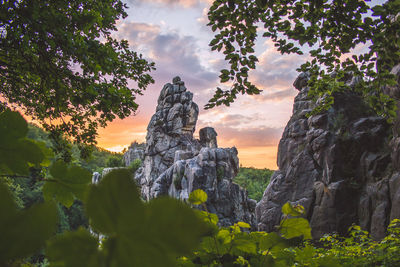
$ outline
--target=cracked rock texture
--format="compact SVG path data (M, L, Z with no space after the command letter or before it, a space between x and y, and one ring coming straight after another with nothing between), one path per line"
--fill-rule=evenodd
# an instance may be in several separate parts
M155 113L152 117L147 128L146 142L142 166L136 172L135 179L140 187L143 198L147 200L164 195L168 195L185 201L191 192L197 189L202 189L207 193L208 199L206 204L209 211L218 215L220 225L225 226L231 225L238 221L244 221L255 227L255 201L247 198L247 192L231 181L239 171L239 162L236 148L217 148L217 133L211 126L199 130L200 140L193 138L199 111L197 104L193 102L193 94L187 90L183 82L179 77L175 77L171 83L167 83L161 90Z
M293 85L300 91L294 102L292 115L285 129L279 144L277 161L279 169L274 173L261 201L257 204L256 215L258 230L272 232L282 219L281 206L287 202L303 205L311 225L313 238L318 238L327 233L337 232L341 234L346 234L348 227L354 223L369 231L374 239L384 238L387 225L393 218L400 218L400 150L399 121L391 129L384 119L375 115L373 111L365 105L357 94L348 92L334 94L334 105L324 113L307 117L306 115L315 106L307 94L309 89L305 86L308 74L301 74ZM395 97L400 95L398 86L387 91ZM350 76L347 84L352 85L358 81Z

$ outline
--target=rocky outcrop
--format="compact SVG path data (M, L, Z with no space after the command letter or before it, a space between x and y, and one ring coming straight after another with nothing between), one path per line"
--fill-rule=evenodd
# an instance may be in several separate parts
M208 194L208 200L206 204L208 210L218 215L221 225L227 226L239 221L243 221L255 226L255 217L254 213L256 202L247 198L247 192L232 182L239 169L239 162L236 148L217 148L217 133L211 126L199 130L200 140L193 138L199 110L197 104L193 102L193 94L187 90L183 82L179 77L175 77L172 82L165 85L160 93L156 110L150 121L147 129L146 144L142 166L137 170L135 178L141 189L143 198L147 200L164 195L168 195L185 201L193 190L202 189Z
M391 219L400 217L400 152L400 139L396 133L390 143L391 129L384 119L375 115L356 93L335 93L334 98L334 105L326 112L308 117L306 115L315 107L308 95L308 90L306 86L307 74L302 74L293 85L300 91L294 102L292 116L285 129L279 144L277 164L280 169L274 173L261 201L257 204L256 213L259 230L272 231L282 218L281 207L286 202L303 205L311 225L313 237L318 238L326 233L337 232L345 235L349 226L354 223L371 232L374 239L381 239L385 234L385 229ZM357 84L357 79L350 76L348 80L349 85Z
M131 143L131 144L126 152L124 153L123 158L124 163L126 167L128 167L136 160L144 161L145 144L143 143L139 143L135 141L136 142Z
M185 157L193 157L200 148L200 143L193 138L198 115L198 105L192 101L193 95L191 92L187 91L183 81L175 77L172 84L168 83L161 90L157 105L156 112L152 117L147 128L145 155L142 168L139 169L136 176L138 182L141 187L143 197L147 200L151 198L150 191L151 187L156 179L171 166L172 166L175 160L175 152L182 153L186 153Z

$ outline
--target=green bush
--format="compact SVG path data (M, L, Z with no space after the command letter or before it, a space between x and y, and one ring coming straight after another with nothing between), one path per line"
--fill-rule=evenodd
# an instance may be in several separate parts
M218 217L214 214L200 210L197 211L204 221L211 225L214 229L212 235L203 238L199 248L189 256L181 257L179 266L292 266L296 261L296 255L290 252L305 239L311 239L311 229L307 220L302 217L304 214L304 208L300 206L292 206L289 202L283 206L284 219L281 222L278 228L278 232L267 233L263 232L249 232L250 225L244 222L238 222L229 227L217 227ZM194 205L200 205L206 211L205 203L207 200L207 196L202 190L195 190L190 196L189 201Z
M266 188L269 184L270 178L274 171L267 169L258 169L251 167L249 168L245 167L241 167L237 176L232 180L241 186L241 187L246 189L250 198L255 200L260 201Z
M320 239L322 247L315 249L314 257L317 258L328 256L335 257L339 262L341 266L400 266L400 219L394 219L387 228L388 234L382 241L376 241L372 240L368 232L355 225L350 227L348 237L341 237L335 234L327 235Z

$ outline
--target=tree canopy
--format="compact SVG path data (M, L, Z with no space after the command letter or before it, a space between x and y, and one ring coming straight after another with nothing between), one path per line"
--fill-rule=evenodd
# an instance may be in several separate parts
M130 50L127 40L116 40L111 35L116 29L116 21L126 17L126 5L118 0L97 1L93 0L40 0L7 0L0 3L0 108L10 107L22 109L25 113L41 123L45 129L51 131L55 140L63 133L73 136L78 143L94 144L98 126L103 127L115 118L125 118L138 108L135 98L137 94L141 94L148 84L154 82L148 72L154 69L154 63L149 63L139 54ZM135 89L128 83L132 80L135 84Z
M238 94L258 94L262 91L249 81L249 70L256 68L257 59L254 48L256 39L259 34L272 40L276 48L283 54L303 54L304 48L309 49L309 55L311 59L300 67L298 71L309 72L311 76L309 83L311 96L325 96L320 107L326 109L333 101L332 92L348 89L343 80L344 75L350 72L359 77L361 82L355 90L361 93L379 114L390 117L394 115L394 104L382 90L385 86L390 86L395 84L394 76L389 71L400 62L400 40L398 32L400 28L400 0L388 1L381 5L369 6L368 1L358 0L342 0L338 1L318 0L282 0L278 1L264 0L215 0L208 13L209 25L215 33L214 39L210 43L212 50L222 51L231 68L221 70L221 82L232 81L233 85L228 91L217 88L216 93L206 106L208 108L223 104L228 105L233 102ZM358 54L353 54L355 47L364 46L365 52Z

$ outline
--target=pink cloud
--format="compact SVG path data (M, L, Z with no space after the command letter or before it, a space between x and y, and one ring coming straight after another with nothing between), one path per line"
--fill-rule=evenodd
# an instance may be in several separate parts
M128 0L129 2L133 2L134 4L141 3L148 3L165 6L171 7L175 7L177 6L185 8L189 8L196 7L201 3L205 3L211 6L212 0Z
M252 126L251 124L255 121L260 121L263 115L255 114L247 116L239 114L232 114L223 116L218 122L210 123L199 120L197 129L207 126L211 126L218 132L218 143L225 146L250 147L270 146L277 145L284 129L265 126Z
M254 96L253 97L255 101L261 102L274 101L274 102L293 99L297 94L299 92L293 87L287 89L275 91L270 90L262 91L264 92L260 94L262 95Z
M220 142L229 146L245 147L249 147L272 146L277 145L281 136L283 129L272 128L266 127L257 127L244 129L240 129L231 127L223 127L216 125L215 128L220 134Z

